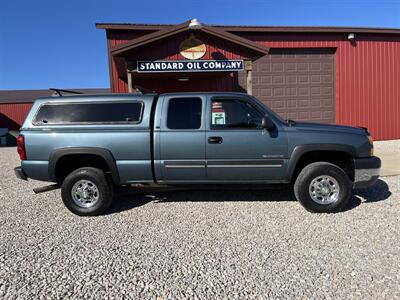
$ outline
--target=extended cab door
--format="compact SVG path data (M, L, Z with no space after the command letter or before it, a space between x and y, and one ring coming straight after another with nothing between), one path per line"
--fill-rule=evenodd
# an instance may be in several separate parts
M179 95L166 95L161 98L161 109L159 123L155 128L155 142L157 143L156 154L160 160L154 162L161 175L158 181L167 183L176 182L180 183L191 182L201 182L206 180L205 151L205 126L203 118L206 106L206 97L201 95L197 96Z
M262 119L266 112L250 97L240 96L232 95L234 96L217 96L209 97L207 105L206 155L207 165L207 177L209 181L246 182L278 181L283 179L286 167L287 140L285 131L280 128L278 122L275 127L270 131L265 130L261 126Z

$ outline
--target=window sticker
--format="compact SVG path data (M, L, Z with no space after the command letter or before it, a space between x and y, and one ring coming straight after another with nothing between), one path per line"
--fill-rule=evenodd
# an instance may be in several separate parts
M212 105L212 125L225 125L226 123L225 112L222 106L222 103L220 102L213 102Z
M225 119L225 112L213 112L212 115L212 124L215 125L224 125L226 124Z

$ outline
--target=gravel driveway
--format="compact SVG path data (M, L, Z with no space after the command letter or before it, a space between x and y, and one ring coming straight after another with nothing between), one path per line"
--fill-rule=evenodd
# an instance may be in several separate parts
M372 189L356 192L351 205L345 212L334 214L309 214L294 200L292 192L276 189L272 190L168 191L120 192L110 214L101 217L85 218L74 216L63 206L58 190L34 196L32 188L44 184L32 181L26 183L15 179L12 168L19 164L15 148L0 148L0 299L65 298L118 298L141 299L223 298L232 299L266 298L279 299L333 299L344 298L367 299L400 299L400 176L382 178Z

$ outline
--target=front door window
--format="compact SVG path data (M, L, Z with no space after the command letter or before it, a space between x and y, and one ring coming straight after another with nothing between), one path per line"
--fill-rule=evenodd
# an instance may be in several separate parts
M262 114L252 106L249 102L238 100L224 100L212 100L211 115L211 129L244 129L261 128Z

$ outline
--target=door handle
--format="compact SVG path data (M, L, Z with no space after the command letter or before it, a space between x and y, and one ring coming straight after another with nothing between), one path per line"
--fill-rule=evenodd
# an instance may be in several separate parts
M223 142L223 138L218 136L213 136L208 138L208 143L211 144L221 144Z

